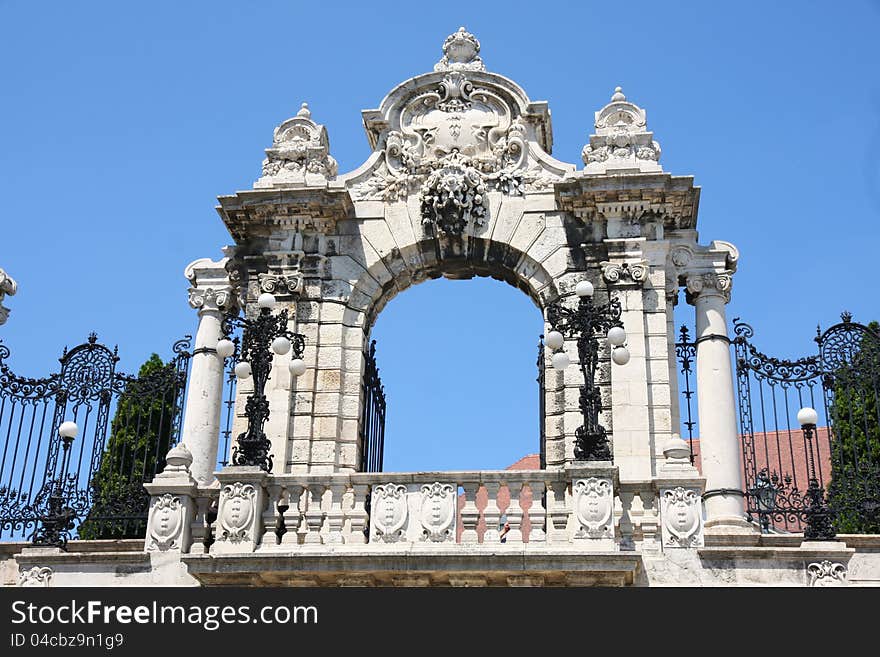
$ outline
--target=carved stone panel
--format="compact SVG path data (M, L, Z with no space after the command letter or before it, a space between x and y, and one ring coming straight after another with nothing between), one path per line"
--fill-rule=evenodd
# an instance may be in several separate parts
M187 515L187 507L192 501L185 497L186 503L178 496L167 493L160 496L152 497L148 520L146 551L183 551L187 548L184 539L188 529L186 525Z
M847 586L847 569L845 565L827 560L809 564L807 571L809 578L809 587L838 587Z
M404 540L405 536L404 528L408 519L408 510L407 489L404 485L387 484L373 487L371 501L371 525L372 529L371 542L382 542L391 543Z
M419 518L423 531L423 540L434 542L454 541L454 525L457 497L453 485L437 483L429 485L422 485L421 490L421 501Z
M604 478L591 477L575 481L573 489L574 499L574 513L577 526L574 536L575 539L611 539L614 535L613 518L614 498L612 480Z
M35 566L27 570L22 569L19 574L19 587L50 587L53 573L52 568Z
M663 490L661 496L662 535L664 548L686 548L701 547L703 543L703 520L701 496L697 490L680 487Z
M236 482L223 486L220 494L215 533L216 539L210 550L217 553L232 552L249 552L254 550L261 537L259 526L263 496L263 490L249 483Z
M450 483L435 482L430 484L413 483L405 485L389 483L372 487L370 518L371 534L370 543L420 543L455 542L457 502L456 487Z

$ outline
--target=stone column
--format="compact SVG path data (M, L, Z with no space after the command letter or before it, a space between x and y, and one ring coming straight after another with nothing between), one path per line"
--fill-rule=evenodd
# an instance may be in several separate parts
M10 310L1 305L6 295L12 296L16 294L17 290L17 282L13 279L0 267L0 325L4 324L8 317Z
M224 360L216 354L216 345L221 336L222 314L233 309L237 302L225 267L228 258L216 262L204 257L188 265L183 274L193 283L189 290L189 304L198 311L199 321L188 385L182 439L193 456L191 474L200 485L208 487L214 480L214 472L217 462L224 379Z
M705 504L706 510L706 529L719 528L721 533L752 528L744 519L741 447L738 435L729 338L727 334L725 306L730 300L732 281L732 271L718 273L705 273L689 274L687 278L687 301L695 306L696 322L696 380L702 473L706 480Z

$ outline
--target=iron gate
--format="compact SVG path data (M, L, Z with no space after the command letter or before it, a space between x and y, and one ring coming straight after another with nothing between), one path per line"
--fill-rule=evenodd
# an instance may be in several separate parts
M364 353L365 361L365 369L362 381L362 395L363 403L360 421L361 467L361 472L382 472L383 466L386 405L386 398L376 362L376 341L373 339L368 350Z
M743 454L747 512L750 518L757 518L764 531L800 532L806 528L810 479L815 479L827 498L835 531L842 533L880 533L880 403L880 336L875 325L867 326L853 322L850 313L843 313L841 322L817 334L818 354L795 360L774 359L759 351L750 341L755 333L750 325L734 319L737 389ZM815 431L803 431L795 419L800 408L808 406L817 410L819 418Z
M3 446L0 458L0 538L21 540L29 539L38 544L64 544L72 534L82 538L131 538L144 536L149 498L142 485L164 467L165 454L179 439L191 344L189 336L175 343L171 360L165 364L155 353L134 376L117 371L118 353L99 342L93 332L87 341L62 354L60 371L39 380L15 375L6 362L11 351L0 343L0 440ZM74 440L60 438L59 427L68 420L78 424L79 434Z

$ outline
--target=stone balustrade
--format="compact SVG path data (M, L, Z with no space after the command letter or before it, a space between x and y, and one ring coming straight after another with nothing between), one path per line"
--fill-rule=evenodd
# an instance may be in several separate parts
M699 482L681 478L619 483L616 466L606 463L591 463L559 469L329 474L268 474L255 468L229 467L217 473L220 486L199 486L186 472L176 473L177 479L151 484L157 517L151 519L147 550L173 550L195 554L241 554L267 551L332 550L331 546L362 547L369 550L424 549L489 546L522 547L531 550L564 545L588 551L658 551L667 547L693 547L702 544L702 511ZM185 496L178 505L173 498ZM187 518L178 522L179 513Z

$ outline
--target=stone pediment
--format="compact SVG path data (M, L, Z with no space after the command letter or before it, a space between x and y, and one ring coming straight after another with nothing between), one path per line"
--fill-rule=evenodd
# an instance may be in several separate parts
M531 101L520 87L504 76L485 71L476 38L462 28L444 41L443 56L433 71L410 79L391 90L378 109L363 111L364 124L374 155L364 166L344 178L354 200L377 200L392 202L418 195L422 222L428 229L443 234L461 234L467 225L483 226L489 213L489 192L519 197L530 191L548 191L575 167L550 158L552 135L548 103Z

